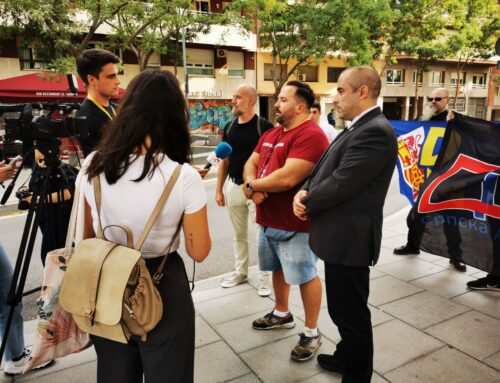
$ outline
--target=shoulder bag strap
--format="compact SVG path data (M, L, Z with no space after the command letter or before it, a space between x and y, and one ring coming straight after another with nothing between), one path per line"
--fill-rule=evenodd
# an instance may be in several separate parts
M183 165L178 165L174 171L172 176L166 186L154 210L138 240L133 249L140 250L146 238L154 224L161 211L171 192L177 180Z
M97 212L98 218L98 229L96 235L96 237L102 239L104 238L100 216L101 204L101 188L99 175L93 177L94 194Z

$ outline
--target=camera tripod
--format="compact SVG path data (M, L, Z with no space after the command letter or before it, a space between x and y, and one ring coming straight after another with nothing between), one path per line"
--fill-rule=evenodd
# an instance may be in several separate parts
M23 296L39 290L39 288L23 293L39 225L43 233L42 248L42 253L46 254L47 251L63 247L65 243L73 197L76 174L71 167L61 162L57 155L51 151L44 154L47 166L43 167L36 164L31 176L30 188L32 193L27 216L23 231L20 245L8 296L6 302L10 307L4 328L0 350L0 362L3 357L16 306L21 302ZM18 173L9 186L10 190L17 177ZM8 194L2 199L3 203L8 197ZM69 195L69 200L64 198Z

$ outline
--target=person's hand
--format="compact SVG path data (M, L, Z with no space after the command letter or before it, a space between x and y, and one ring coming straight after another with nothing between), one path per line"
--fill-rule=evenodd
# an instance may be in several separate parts
M252 181L251 179L247 179L242 185L242 190L244 194L247 199L251 199L254 192L253 191L246 188L246 183Z
M225 197L223 192L221 191L216 191L215 200L218 205L219 206L224 207L225 205Z
M252 196L251 197L252 200L255 204L256 205L260 204L266 200L268 196L267 193L263 192L253 192Z
M5 165L5 161L1 161L3 162L0 162L0 182L6 181L12 179L14 176L16 172L16 169L13 167Z
M209 171L211 169L205 169L204 167L198 166L193 165L192 167L196 170L197 170L201 177L203 179Z
M447 123L448 122L454 119L455 117L455 111L451 110L449 110L446 119Z
M302 202L303 198L306 198L308 192L305 190L300 190L295 196L293 200L293 211L295 216L301 220L305 221L309 218L305 215L305 211L306 207Z

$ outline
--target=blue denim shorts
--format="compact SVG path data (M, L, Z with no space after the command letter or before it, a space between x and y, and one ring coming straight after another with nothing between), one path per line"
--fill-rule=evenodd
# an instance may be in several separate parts
M286 241L276 241L265 236L263 226L259 226L258 254L259 262L259 266L262 271L276 271L283 270L285 280L288 284L297 285L307 283L318 275L316 265L318 259L309 246L309 234L297 232L292 238Z

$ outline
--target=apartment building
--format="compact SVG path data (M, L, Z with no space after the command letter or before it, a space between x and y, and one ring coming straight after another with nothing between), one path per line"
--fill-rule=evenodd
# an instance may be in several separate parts
M395 119L410 120L414 118L415 106L417 110L417 117L421 114L426 104L425 97L430 95L433 89L440 87L447 88L450 93L450 107L467 115L483 119L487 117L488 91L488 85L491 80L490 68L497 63L492 61L476 61L465 66L459 79L457 73L457 63L454 59L441 60L434 64L430 64L427 71L423 72L417 80L417 65L412 57L399 56L397 64L389 66L382 72L382 89L381 93L383 110L389 119ZM418 92L417 103L415 98L418 86Z

